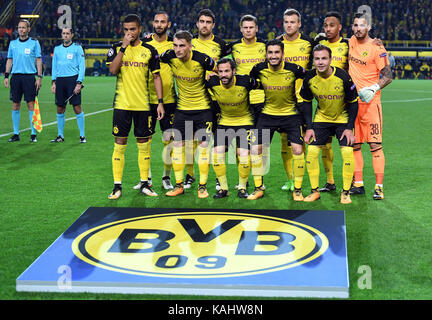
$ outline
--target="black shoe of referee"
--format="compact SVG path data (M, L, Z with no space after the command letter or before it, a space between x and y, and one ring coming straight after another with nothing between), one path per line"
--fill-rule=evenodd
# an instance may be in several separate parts
M64 138L60 136L56 136L58 137L50 141L52 143L59 143L64 142Z
M9 138L8 142L13 142L20 141L20 137L19 134L15 134L13 135L12 135L10 139Z

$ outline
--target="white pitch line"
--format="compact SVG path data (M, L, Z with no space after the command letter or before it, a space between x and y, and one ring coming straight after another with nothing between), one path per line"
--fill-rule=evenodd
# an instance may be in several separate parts
M108 108L110 109L105 109L93 112L86 114L85 112L84 116L87 117L93 115L99 114L105 112L113 110L113 108ZM55 122L46 123L45 125L43 122L43 127L45 127L57 124L57 121L53 121ZM1 133L0 138L3 137L13 134L13 132L9 132L9 133L2 134ZM20 130L20 132L30 131L32 129L30 128L27 128ZM65 119L65 121L74 120L77 118L75 117L72 117Z
M415 102L428 101L432 100L432 98L423 98L419 99L415 99L399 100L394 100L382 101L382 103L400 103L411 102Z

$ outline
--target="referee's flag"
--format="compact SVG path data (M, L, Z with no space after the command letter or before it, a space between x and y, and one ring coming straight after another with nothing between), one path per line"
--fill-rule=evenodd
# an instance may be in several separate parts
M32 121L32 123L37 132L41 132L42 130L42 123L39 106L38 100L37 96L35 99L34 110Z

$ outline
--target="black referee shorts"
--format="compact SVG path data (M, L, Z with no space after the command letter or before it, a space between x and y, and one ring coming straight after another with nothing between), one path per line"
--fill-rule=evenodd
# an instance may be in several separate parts
M72 96L69 102L72 106L81 105L81 92L77 95L73 95L73 92L76 86L76 82L79 75L67 77L59 77L56 79L56 83L55 104L58 106L66 107L66 100L71 96Z
M20 103L24 95L24 99L27 103L30 102L35 101L36 93L36 86L35 84L36 80L34 74L12 74L10 82L10 100L16 103Z

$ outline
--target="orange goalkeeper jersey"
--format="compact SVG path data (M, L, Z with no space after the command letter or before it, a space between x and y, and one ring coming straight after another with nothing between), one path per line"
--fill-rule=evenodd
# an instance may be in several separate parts
M355 84L358 90L370 86L379 82L380 72L389 62L387 52L384 47L373 44L373 39L369 39L366 43L359 43L356 37L352 36L349 41L349 73ZM378 91L372 100L380 99L381 91Z

